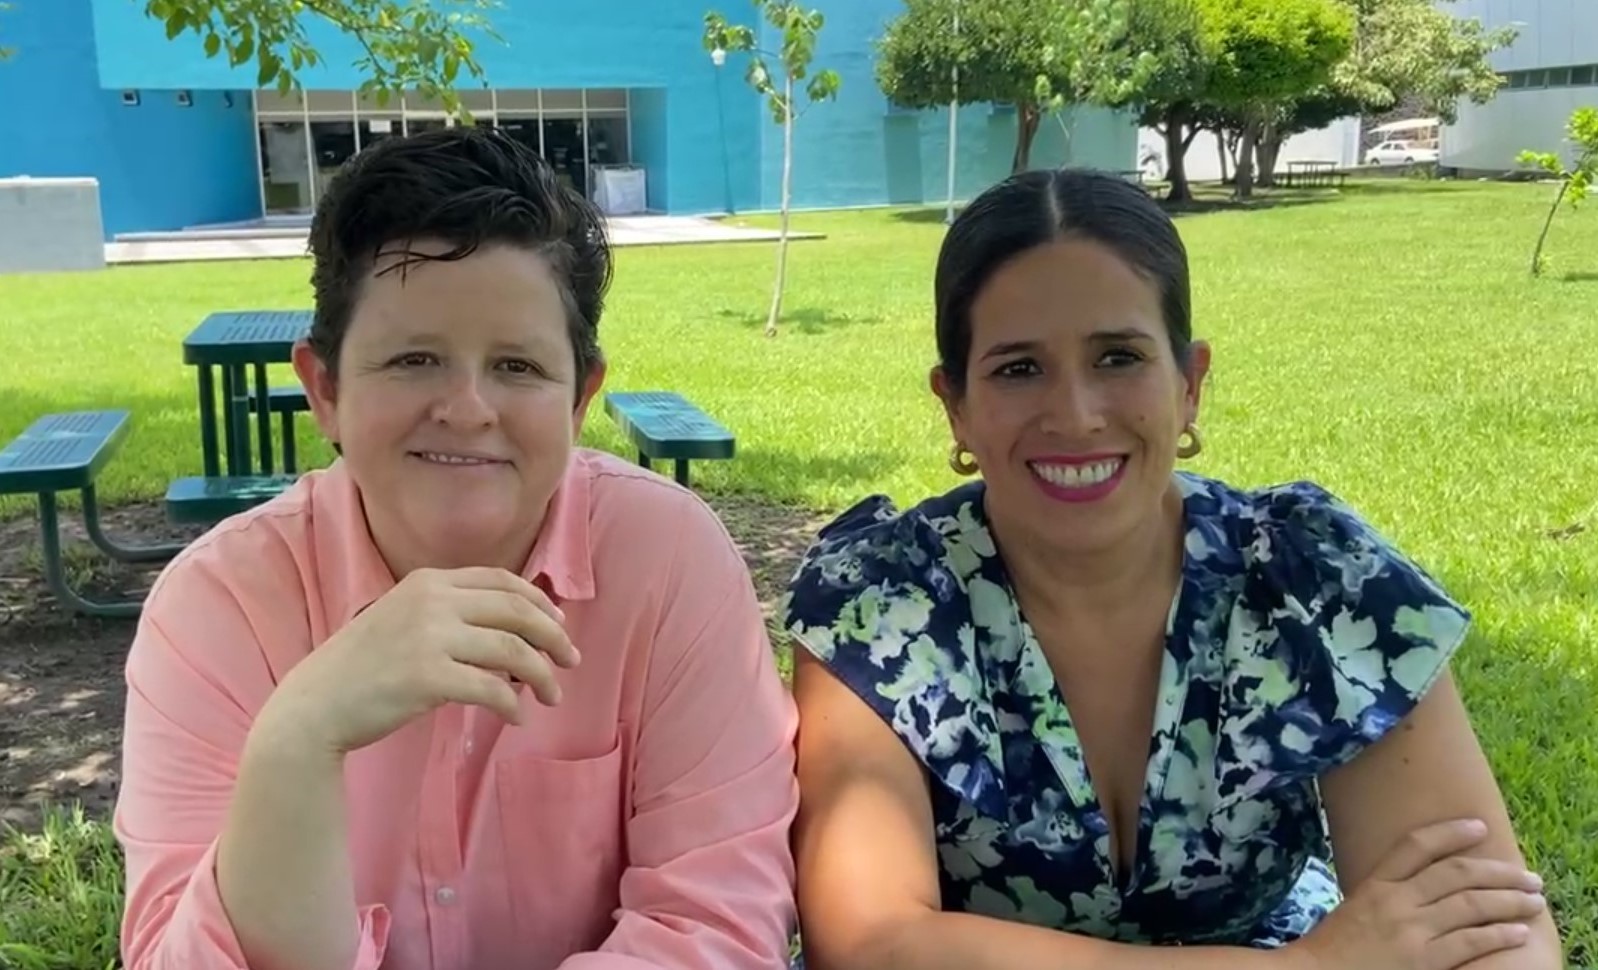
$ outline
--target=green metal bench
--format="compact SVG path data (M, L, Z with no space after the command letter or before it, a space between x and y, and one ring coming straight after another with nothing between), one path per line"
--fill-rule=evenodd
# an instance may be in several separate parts
M159 562L173 557L185 546L181 543L127 547L111 540L102 528L94 481L119 449L128 431L129 412L123 409L43 415L0 452L0 494L37 494L44 565L48 586L62 604L88 615L110 617L136 617L142 604L137 601L109 603L92 601L73 590L67 582L62 553L57 493L76 491L81 492L85 528L92 543L116 561L128 563Z
M280 431L282 443L283 472L290 474L298 472L294 429L294 414L309 411L308 397L303 387L271 387L267 394L267 413L280 415ZM269 427L269 423L262 426L263 434L261 445L262 472L269 475L273 472L273 452L270 441L264 436L264 429ZM254 414L260 410L259 396L252 388L247 397L247 408Z
M280 475L203 477L196 476L177 479L169 485L165 498L168 518L173 522L187 524L213 524L272 499L292 485L298 476L291 474Z
M693 460L726 460L735 457L735 439L731 432L677 393L660 391L607 393L605 397L606 412L638 451L640 465L649 469L655 459L675 461L675 480L685 486L689 486L689 462Z

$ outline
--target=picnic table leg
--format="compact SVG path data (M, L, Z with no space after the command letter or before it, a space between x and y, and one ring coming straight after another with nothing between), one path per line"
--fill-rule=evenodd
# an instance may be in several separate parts
M97 602L86 599L70 588L66 580L59 530L59 517L55 494L51 492L39 493L42 550L47 583L54 594L63 605L90 616L124 618L137 617L143 604L137 601L112 603Z
M216 477L220 475L220 460L218 450L218 436L214 377L210 365L198 365L197 369L203 470L206 477Z
M235 411L237 390L235 384L235 368L224 364L221 368L222 374L222 419L224 446L226 453L227 475L234 476L242 474L238 466L237 424Z
M182 542L155 545L125 546L115 542L105 534L100 518L100 511L95 487L91 485L82 490L83 516L87 533L92 542L105 553L118 561L126 563L140 563L157 562L170 559L188 545Z
M252 460L248 422L247 379L242 365L223 365L224 426L228 471L228 475L241 476L250 474Z
M233 368L234 372L234 387L236 398L233 404L233 418L236 423L235 437L239 448L239 475L251 475L254 463L253 439L249 426L248 395L248 376L244 365L238 365Z
M652 468L652 463L650 458L644 452L640 451L638 457L638 464L643 468L647 470Z
M273 455L270 406L268 394L267 369L265 364L257 362L254 366L255 390L257 405L257 430L260 447L260 470L262 474L269 475L273 473Z
M289 411L283 411L281 421L281 431L283 438L283 457L284 471L287 475L297 473L297 461L293 414Z
M686 459L675 459L675 479L677 483L685 487L690 487L689 472L689 461Z

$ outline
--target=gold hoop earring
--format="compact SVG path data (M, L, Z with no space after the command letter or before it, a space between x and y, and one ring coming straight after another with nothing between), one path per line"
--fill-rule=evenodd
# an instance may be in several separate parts
M949 465L958 475L967 476L975 474L979 469L974 456L961 444L957 442L953 445L949 458Z
M1201 453L1203 449L1203 440L1200 432L1196 425L1189 423L1178 438L1178 446L1176 452L1177 457L1181 459L1191 459Z

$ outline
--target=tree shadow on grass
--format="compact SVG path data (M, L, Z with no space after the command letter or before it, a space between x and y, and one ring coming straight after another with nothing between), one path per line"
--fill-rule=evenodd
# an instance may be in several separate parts
M1255 196L1248 200L1236 200L1230 194L1230 189L1217 186L1207 186L1201 190L1196 188L1194 200L1177 203L1166 201L1164 188L1157 187L1151 197L1172 218L1218 212L1251 212L1341 201L1342 193L1331 189L1315 190L1258 188ZM943 206L905 210L895 213L893 218L902 223L917 224L943 224L947 213ZM956 216L963 210L964 206L956 206Z
M894 213L893 218L899 222L915 224L944 224L947 211L944 206L906 209ZM965 207L957 204L954 211L957 216Z
M1443 194L1459 191L1465 183L1459 181L1400 177L1368 177L1349 181L1342 191L1348 195L1381 196L1427 194Z
M1257 189L1258 194L1245 201L1223 194L1201 194L1192 200L1183 202L1171 202L1161 198L1155 198L1163 210L1174 219L1186 216L1228 212L1258 212L1332 203L1342 201L1341 193L1333 190L1293 190Z
M1593 283L1598 282L1598 271L1572 271L1564 273L1560 278L1561 282L1566 283Z
M849 313L814 307L807 307L793 310L784 310L778 324L778 332L795 332L810 336L822 335L829 331L855 325L870 325L884 322L880 316ZM764 328L767 318L766 313L755 313L724 308L717 312L718 317L732 320L746 328Z

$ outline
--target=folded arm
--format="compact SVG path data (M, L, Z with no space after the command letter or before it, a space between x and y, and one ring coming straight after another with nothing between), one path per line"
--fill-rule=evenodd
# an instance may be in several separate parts
M1320 781L1331 832L1336 870L1345 895L1357 888L1376 868L1389 849L1409 833L1433 823L1474 817L1488 824L1489 836L1470 854L1525 866L1502 796L1474 732L1451 676L1445 671L1412 712L1387 735ZM1547 909L1531 923L1532 936L1524 946L1477 959L1459 970L1557 970L1564 966L1559 935Z
M113 825L125 854L127 903L120 938L127 970L271 970L278 967L374 970L382 960L387 934L387 911L377 907L357 909L349 866L343 811L342 768L336 760L309 758L287 738L254 731L256 717L272 686L249 623L220 583L211 581L191 562L179 564L151 594L129 655L121 789Z

